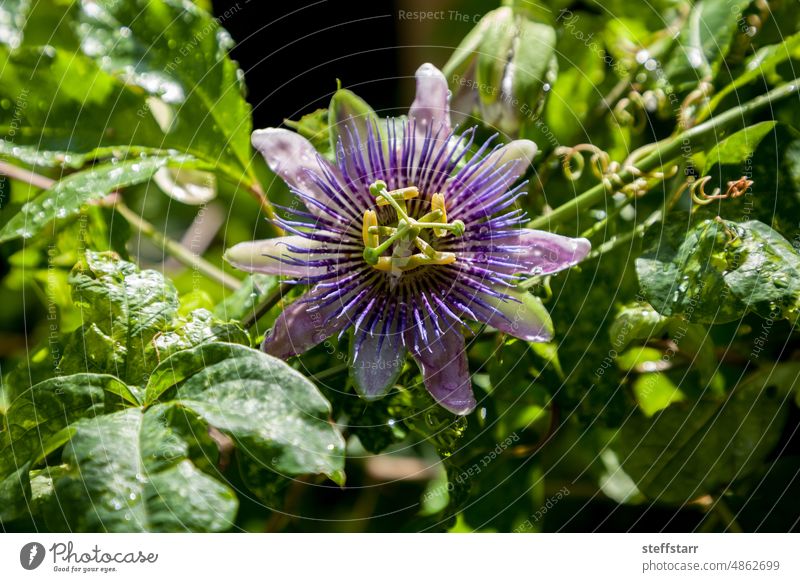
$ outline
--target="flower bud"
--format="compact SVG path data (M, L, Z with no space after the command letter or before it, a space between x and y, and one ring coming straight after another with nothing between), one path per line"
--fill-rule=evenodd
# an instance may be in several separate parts
M546 94L555 79L557 64L555 56L556 34L551 26L532 20L526 12L505 6L488 13L465 38L444 67L444 71L453 90L453 111L470 119L475 118L512 138L523 134L526 123L533 123L544 102Z

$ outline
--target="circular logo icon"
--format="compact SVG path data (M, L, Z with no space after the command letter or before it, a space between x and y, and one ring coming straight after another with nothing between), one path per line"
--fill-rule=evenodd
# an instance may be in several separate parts
M23 568L27 570L33 570L41 565L45 557L45 549L43 545L37 542L30 542L23 546L20 552L20 562Z

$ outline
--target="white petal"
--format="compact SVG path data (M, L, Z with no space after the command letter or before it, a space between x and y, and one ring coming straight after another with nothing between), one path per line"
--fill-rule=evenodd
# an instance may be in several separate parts
M325 272L325 267L313 267L301 264L309 260L326 258L331 255L325 251L326 245L297 235L240 243L227 250L224 255L225 260L239 269L251 272L293 277L311 277ZM313 253L302 253L293 251L288 247L294 247L313 250Z
M431 64L427 63L419 67L416 73L417 86L415 99L410 108L409 117L417 121L417 132L424 134L428 127L432 127L434 134L441 124L449 131L451 126L449 108L450 92L445 78L441 71Z

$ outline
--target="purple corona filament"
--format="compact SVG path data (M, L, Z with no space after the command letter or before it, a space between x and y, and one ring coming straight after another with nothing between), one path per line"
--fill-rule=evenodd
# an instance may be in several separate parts
M429 63L417 70L417 94L407 119L346 119L338 129L335 164L318 154L306 139L286 129L267 128L253 133L253 144L306 207L307 211L293 212L301 220L275 219L289 235L272 239L237 244L226 252L226 259L241 270L287 276L293 282L308 286L308 291L281 313L261 347L268 353L286 359L352 328L351 352L352 376L357 390L366 400L382 397L396 381L408 352L419 365L428 391L444 407L457 414L468 414L475 406L465 348L466 321L477 321L527 341L550 341L553 331L549 317L535 298L515 285L524 276L553 274L578 263L591 249L588 241L522 228L528 218L515 204L527 183L515 184L527 170L537 147L528 139L495 146L493 138L476 148L474 128L458 134L450 126L449 93L443 74Z

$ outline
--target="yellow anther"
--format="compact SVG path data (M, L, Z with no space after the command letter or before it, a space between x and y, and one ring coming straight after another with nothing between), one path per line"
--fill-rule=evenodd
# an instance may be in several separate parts
M445 265L450 264L456 261L456 256L454 253L446 252L437 253L437 258L432 258L422 253L418 253L406 258L405 265L400 269L406 271L425 265Z
M372 265L372 267L380 271L385 271L387 272L392 270L392 258L385 256L381 256L376 264Z
M379 227L376 212L368 209L364 214L362 230L362 235L364 246L368 248L376 248L380 243L379 235L371 229Z
M419 196L419 191L416 187L413 186L404 188L385 192L377 198L377 206L386 206L391 203L385 198L386 195L390 196L395 200L399 202L415 198Z
M431 211L441 211L441 218L434 222L441 222L445 224L447 223L447 218L444 195L436 192L432 197L431 202ZM433 233L435 236L440 238L449 233L444 229L433 228Z

